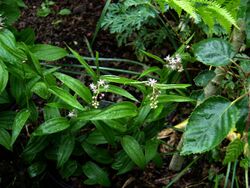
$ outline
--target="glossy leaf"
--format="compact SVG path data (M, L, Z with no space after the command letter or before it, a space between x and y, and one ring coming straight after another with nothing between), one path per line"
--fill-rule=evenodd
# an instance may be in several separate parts
M0 114L0 128L5 128L3 129L11 130L13 125L14 120L16 115L16 112L12 111L2 111Z
M0 128L0 145L4 146L4 147L9 150L13 149L11 147L11 137L9 133L4 129Z
M66 50L62 48L46 44L39 44L32 46L31 51L39 60L50 61L54 61L60 59L64 57L68 54Z
M101 112L95 116L90 119L93 120L104 120L109 119L107 120L113 119L117 119L127 117L133 117L137 115L137 109L135 105L131 103L127 102L122 102L115 104L109 107L105 110Z
M91 103L92 99L92 96L90 90L80 81L67 75L60 73L54 73L55 76L68 87L72 90L78 95L85 101L88 103Z
M45 122L38 127L32 134L34 136L40 136L47 135L62 131L68 128L70 125L67 119L62 117L55 117L57 118L50 119Z
M21 111L17 113L17 114L14 121L12 129L12 132L11 145L13 145L20 133L23 127L28 119L30 115L30 111L26 109L25 109Z
M217 38L213 38L211 39L207 39L200 42L194 45L193 44L193 49L195 56L197 59L199 61L207 65L216 66L224 66L230 64L233 57L234 57L235 53L232 48L232 47L229 42L226 41L222 39Z
M44 99L47 99L49 95L48 89L47 85L43 82L38 82L31 88L31 92L33 92L39 96Z
M140 168L144 169L144 168L146 165L146 160L142 149L140 145L135 138L127 135L122 138L121 144L124 150L135 164L139 166Z
M67 162L73 151L75 144L75 139L73 135L69 134L66 134L61 136L60 141L59 147L57 151L57 167L61 167Z
M115 159L115 160L113 164L112 163L112 168L116 170L118 170L117 175L120 175L125 173L131 170L132 170L135 165L134 163L126 153L124 150L122 150L117 153L116 152Z
M45 171L46 167L46 164L42 162L37 162L35 163L34 163L28 167L28 170L29 176L33 178L41 174Z
M138 101L132 94L131 94L127 91L117 86L111 85L108 86L110 87L106 90L107 89L102 89L99 91L105 92L109 92L114 93L127 98L131 100L139 102Z
M139 77L140 78L141 78L150 74L151 73L156 73L161 71L162 70L158 67L151 67L147 69L148 70L143 71Z
M156 155L158 150L159 142L158 140L150 140L146 142L145 149L145 153L146 163L150 162Z
M203 71L198 74L199 75L194 78L194 83L195 81L196 86L200 86L203 87L207 86L208 83L214 78L216 74L215 75L214 71L209 70Z
M89 144L85 142L81 144L83 145L82 146L85 152L94 160L100 163L105 164L110 164L112 161L112 159L110 155L106 149L96 147L93 145Z
M108 177L108 174L102 169L94 163L92 162L87 162L82 168L83 171L86 176L90 179L92 183L99 184L103 186L108 187L111 185L110 181Z
M97 76L93 69L89 66L87 62L75 51L73 49L69 48L71 52L83 66L88 74L96 81L97 81Z
M120 122L116 120L106 119L108 120L104 120L104 123L111 128L117 131L122 132L126 132L127 130L127 126L124 122Z
M8 81L8 72L4 64L0 61L0 94L2 93L6 86Z
M52 93L71 106L80 110L84 110L83 106L71 95L67 92L61 88L60 88L56 86L51 86L49 90Z
M195 109L191 115L184 134L184 142L183 147L181 153L183 155L206 152L214 148L219 144L220 144L230 131L231 129L235 127L237 121L238 115L238 111L236 107L232 103L226 99L222 97L211 97L206 100Z
M75 173L78 167L77 162L75 161L70 160L66 162L60 170L60 175L61 173L62 177L67 179Z
M115 135L114 130L102 122L98 121L92 121L95 126L96 126L97 130L99 130L108 142L110 144L114 145L115 143L115 139L116 139Z
M155 87L161 89L165 90L172 89L184 89L191 86L190 84L156 84Z
M160 95L158 98L158 102L160 103L175 102L194 102L195 100L191 98L185 96L173 95Z

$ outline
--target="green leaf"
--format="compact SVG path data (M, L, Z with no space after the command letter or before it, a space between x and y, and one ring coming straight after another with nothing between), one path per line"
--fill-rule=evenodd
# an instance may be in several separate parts
M59 109L54 107L46 106L43 108L43 112L44 120L46 121L53 118L59 117L61 116L60 113Z
M117 86L111 85L110 84L108 89L100 89L101 92L109 92L114 93L127 98L134 101L138 102L138 100L131 94L127 91Z
M227 146L226 151L226 155L223 161L223 164L226 164L230 162L234 162L243 152L244 148L244 144L240 139L236 139L233 141Z
M32 134L34 136L40 136L47 135L62 131L68 128L70 125L67 119L62 117L55 117L57 118L50 119L45 122L38 127Z
M96 183L94 184L99 184L103 186L107 187L111 186L110 179L109 181L108 174L106 172L94 163L92 162L87 162L82 168L85 175L91 180L93 180L91 181Z
M90 90L80 81L67 75L60 73L54 73L55 76L68 87L72 90L78 95L85 101L89 104L90 104L92 100L92 96Z
M0 94L2 93L6 86L8 82L8 75L9 75L7 70L5 66L2 62L1 60L0 63Z
M92 123L96 126L97 130L99 130L108 142L109 144L113 145L115 144L115 140L116 138L114 130L102 122L98 121L92 121Z
M115 104L109 107L105 110L101 112L93 117L90 118L90 120L104 120L109 119L107 120L113 119L117 119L127 117L133 117L137 115L137 109L135 105L129 102L121 102L116 104Z
M120 175L125 173L131 170L132 170L135 165L134 163L126 153L124 150L123 150L119 151L119 152L115 154L115 160L113 164L112 163L112 168L116 170L118 170L117 175Z
M78 167L77 162L75 161L70 160L66 162L60 170L60 173L62 177L67 179L75 173Z
M139 166L140 168L144 169L146 165L146 160L142 149L140 145L135 138L128 135L127 135L122 138L121 144L124 150L135 164Z
M13 126L11 141L11 145L13 145L20 133L23 127L28 119L30 115L30 111L26 109L24 109L17 113L17 114L14 121Z
M214 78L216 74L215 75L214 71L208 70L204 71L203 71L198 74L194 79L194 81L197 87L198 86L203 87L207 86L208 83Z
M195 100L189 97L176 95L160 95L158 98L158 102L161 103L176 102L194 102Z
M171 89L184 89L191 86L190 84L157 84L154 86L160 89L166 90Z
M197 59L199 61L207 65L216 66L224 66L230 64L233 57L234 57L235 53L230 43L222 39L217 38L213 38L211 39L207 39L200 42L194 45L193 44L193 49L195 56Z
M12 111L1 111L0 116L0 128L5 128L3 129L11 130L13 125L14 120L16 115L16 112Z
M85 142L84 142L81 144L85 152L94 160L100 163L105 164L110 164L112 161L112 159L110 155L106 149L96 147L93 145L89 144Z
M95 130L89 134L86 140L86 142L88 142L90 144L97 145L102 144L106 144L108 143L104 136L103 135L99 130Z
M86 70L86 71L93 80L97 81L97 76L93 69L89 66L87 62L75 51L69 47L67 48L69 48L71 52L83 66Z
M57 167L62 167L69 159L73 151L75 144L75 139L73 135L69 134L66 134L61 136L60 141L59 147L57 151Z
M141 78L150 74L151 73L157 72L156 73L162 70L158 67L154 67L156 66L152 67L151 67L144 71L140 74L139 78Z
M35 163L34 163L28 167L28 170L29 176L33 178L41 174L45 171L46 167L46 163L41 162L37 162Z
M145 149L145 155L146 163L150 162L156 155L158 150L159 142L160 141L153 139L155 140L150 140L146 142Z
M49 96L48 88L46 84L43 82L38 82L31 88L31 92L33 92L39 96L44 99L47 99Z
M11 137L9 133L4 129L0 128L0 145L4 146L4 147L9 150L13 149L11 147Z
M210 97L202 103L194 110L189 119L184 136L184 142L183 147L181 153L183 155L206 152L214 148L219 144L220 144L230 131L231 129L235 127L237 121L238 115L238 111L236 107L231 102L226 99L222 97Z
M78 109L82 111L84 110L83 106L71 95L67 92L61 88L60 88L56 86L51 86L49 90L52 93L68 104L73 107Z
M68 15L72 14L71 13L71 10L66 8L62 9L58 12L58 14L63 16Z
M39 60L50 61L54 61L60 59L64 57L68 54L66 50L62 48L50 45L44 44L38 44L33 46L32 46L30 50Z
M117 131L122 132L126 132L127 130L127 124L123 122L120 122L116 120L106 119L108 120L103 120L104 123L111 128Z

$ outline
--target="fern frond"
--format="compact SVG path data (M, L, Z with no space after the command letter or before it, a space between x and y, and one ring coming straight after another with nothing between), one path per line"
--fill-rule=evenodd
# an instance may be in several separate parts
M226 155L223 162L224 164L228 164L227 163L235 161L239 156L240 155L241 155L244 149L244 144L240 139L236 139L228 145L226 151Z

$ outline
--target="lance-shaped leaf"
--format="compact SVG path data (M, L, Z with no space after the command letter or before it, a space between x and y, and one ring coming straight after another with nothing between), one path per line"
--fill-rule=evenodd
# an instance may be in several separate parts
M30 115L30 111L26 109L25 109L21 111L16 115L16 116L14 121L12 129L13 129L12 132L11 145L13 145L21 131L23 127L28 119Z
M32 134L34 136L40 136L47 135L62 131L68 128L70 125L67 119L62 117L58 117L50 119L39 126Z
M0 61L0 95L5 88L7 84L8 80L8 72L4 64Z
M231 61L235 54L230 43L222 39L214 38L210 39L207 39L200 42L194 45L193 46L194 53L197 60L207 65L217 66L221 66L228 65Z
M4 147L9 150L13 149L11 147L11 137L9 133L4 129L0 128L0 145L4 146Z
M97 116L91 117L91 120L104 120L117 119L127 117L133 117L137 115L137 109L135 105L129 102L122 102L118 103L109 107L105 110L96 115Z
M211 97L206 100L201 104L197 107L191 115L184 134L184 142L183 147L181 153L183 155L206 152L210 150L220 144L230 131L231 129L235 127L238 115L238 109L231 102L226 99L222 97Z
M135 138L128 135L127 135L122 138L122 142L121 143L124 150L135 164L136 164L141 168L143 169L146 165L146 161L145 156L142 149L140 145Z
M83 106L77 101L78 100L74 98L74 97L64 90L56 86L51 86L49 90L52 93L68 104L71 106L80 110L84 110Z
M60 73L54 73L55 76L68 87L72 90L78 95L85 101L88 103L91 103L92 99L92 96L90 90L80 81L67 75Z

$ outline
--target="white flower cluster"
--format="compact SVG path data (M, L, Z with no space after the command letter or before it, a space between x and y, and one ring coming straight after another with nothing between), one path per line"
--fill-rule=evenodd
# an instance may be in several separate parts
M0 13L0 30L4 28L4 21L3 23L4 19Z
M150 106L152 109L156 109L158 106L158 98L161 92L160 91L160 90L155 87L157 83L157 80L151 78L150 77L146 83L146 85L152 87L153 90L149 98L150 100Z
M100 93L100 89L105 89L106 91L109 87L109 85L104 82L106 81L102 80L100 80L96 83L98 84L91 83L89 86L93 93L94 94L92 98L92 105L94 108L98 108L99 104L98 98L100 99L104 99L102 98L106 95L104 93Z
M173 70L177 70L178 72L182 72L184 70L181 62L181 58L180 55L177 54L175 57L170 57L170 55L169 55L163 59L167 61L167 64L165 65L166 67L171 69Z

